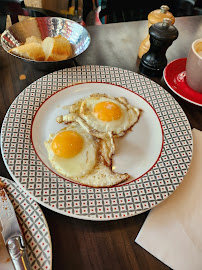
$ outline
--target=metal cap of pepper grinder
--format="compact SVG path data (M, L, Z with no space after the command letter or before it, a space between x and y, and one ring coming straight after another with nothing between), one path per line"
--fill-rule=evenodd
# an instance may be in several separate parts
M150 39L150 43L151 43L149 51L145 54L142 57L139 68L140 72L148 76L153 77L161 77L163 73L163 71L167 64L166 52L168 48L178 36L178 31L174 25L172 25L172 21L170 19L166 18L163 21L152 25L149 29Z
M165 12L169 11L169 7L166 5L162 5L160 8L160 9L162 13L167 13Z

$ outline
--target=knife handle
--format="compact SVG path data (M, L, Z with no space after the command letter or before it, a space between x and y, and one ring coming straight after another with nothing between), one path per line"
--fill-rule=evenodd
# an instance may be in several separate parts
M9 239L7 244L7 248L11 257L15 270L30 270L32 269L30 264L29 261L27 251L24 242L23 238L21 236L17 236Z

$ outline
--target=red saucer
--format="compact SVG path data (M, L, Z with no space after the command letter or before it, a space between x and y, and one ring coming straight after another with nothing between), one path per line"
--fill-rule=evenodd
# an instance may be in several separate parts
M166 83L173 92L182 98L196 105L201 106L202 106L202 93L197 92L190 88L186 81L186 70L185 72L186 62L187 58L180 58L169 63L164 70L164 72L163 76Z

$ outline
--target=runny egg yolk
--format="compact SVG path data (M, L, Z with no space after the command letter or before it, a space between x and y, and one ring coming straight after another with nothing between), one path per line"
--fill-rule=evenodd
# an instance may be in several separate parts
M71 158L75 156L80 152L83 147L84 141L81 135L75 131L70 130L66 130L56 135L52 142L51 147L54 153L58 156L64 158Z
M116 104L112 102L108 101L104 101L104 102L97 103L94 108L94 112L95 114L100 120L105 121L110 121L117 120L121 117L122 113L120 107Z

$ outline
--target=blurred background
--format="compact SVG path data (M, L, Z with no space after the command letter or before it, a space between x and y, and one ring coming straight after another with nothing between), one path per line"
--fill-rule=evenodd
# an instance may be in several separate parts
M11 24L16 22L16 20L24 20L25 18L20 10L24 10L32 8L42 12L47 11L53 11L56 15L74 19L83 25L88 25L112 23L142 20L147 20L148 14L152 11L161 7L161 5L166 5L171 9L169 10L175 17L184 16L189 16L202 15L202 0L169 0L163 1L159 0L145 1L125 0L121 1L113 0L45 0L0 0L0 25L2 30L3 28L4 21L6 17L6 28L8 28ZM41 16L37 14L36 16Z

